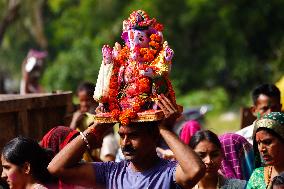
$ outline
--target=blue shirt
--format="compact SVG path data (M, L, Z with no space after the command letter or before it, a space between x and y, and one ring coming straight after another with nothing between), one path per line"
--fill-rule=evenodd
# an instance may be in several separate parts
M133 171L130 167L130 162L125 160L120 162L97 162L93 163L93 167L95 171L96 179L96 186L111 189L170 189L181 188L175 181L175 174L177 163L176 161L172 161L160 159L158 163L152 168L146 171L142 172L137 172Z

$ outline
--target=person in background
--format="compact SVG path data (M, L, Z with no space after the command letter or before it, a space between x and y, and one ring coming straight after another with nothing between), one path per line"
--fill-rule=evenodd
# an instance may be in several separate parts
M272 189L284 189L284 172L280 173L279 175L274 177L272 181L271 188Z
M232 179L226 178L222 175L217 172L221 167L221 163L224 156L223 154L222 147L217 135L211 131L207 130L199 131L194 134L191 138L189 145L199 156L202 160L206 166L206 172L203 178L195 185L193 189L213 189L217 188L224 189L241 189L245 188L246 184L246 180Z
M73 130L68 127L64 126L58 126L51 129L51 130L46 133L40 142L40 145L44 148L48 148L52 150L54 154L56 154L61 150L71 141L77 136L79 135L79 132L77 130Z
M54 175L68 182L80 183L82 185L105 188L115 188L119 189L126 188L147 188L156 189L161 188L165 189L174 188L192 188L204 174L205 167L200 159L189 146L182 143L176 135L169 129L173 126L176 119L179 114L177 108L163 94L159 98L158 105L163 111L165 115L165 119L160 122L133 122L129 125L119 126L120 143L126 160L122 161L118 163L114 162L99 162L78 164L78 161L85 149L98 146L108 128L113 126L113 124L97 123L90 127L70 143L60 152L55 157L48 166L48 170ZM161 135L172 150L176 156L178 162L165 160L158 157L156 151L156 147L159 140L159 135Z
M189 142L191 138L197 131L201 130L201 126L198 121L194 120L190 120L186 122L185 122L182 127L180 134L180 138L185 144L189 144Z
M47 57L47 52L45 51L39 51L32 49L30 49L27 56L25 59L22 64L22 78L20 86L20 94L37 93L41 93L45 91L39 83L39 81L43 71L44 64L43 59Z
M100 150L100 158L101 160L106 162L107 161L115 161L117 152L118 152L119 146L118 141L115 136L114 133L114 129L112 128L110 128L107 133L103 140L101 149Z
M280 112L271 112L255 122L254 147L255 161L255 165L256 169L253 172L248 182L247 189L266 189L271 187L271 183L274 177L278 175L284 171L284 163L283 159L284 155L284 114Z
M79 132L77 130L73 130L68 127L64 126L58 126L53 128L46 134L44 136L40 142L40 144L43 148L47 148L52 150L55 155L60 151L70 142L79 135ZM74 185L69 185L64 183L60 180L59 179L58 188L61 189L87 189L82 187ZM89 152L87 150L88 156L91 156Z
M219 139L221 143L224 155L224 157L221 164L221 169L220 169L223 175L227 178L234 178L248 181L254 169L254 157L253 146L243 137L237 134L231 133L227 133L220 136Z
M81 131L85 130L89 125L86 125L86 122L84 122L84 118L85 118L89 115L86 113L95 114L95 110L97 106L97 102L93 99L93 94L95 89L95 85L92 83L88 82L84 82L80 84L77 89L76 94L79 100L79 109L75 112L74 112L70 126L71 129L78 129Z
M70 126L71 129L76 129L80 131L83 131L88 128L89 125L93 123L93 116L90 114L95 114L95 111L98 104L93 98L93 94L95 89L95 85L93 83L87 82L83 82L78 86L77 91L77 95L79 99L79 110L76 111L73 115L73 117ZM103 141L100 151L96 150L93 151L92 154L94 157L99 158L104 161L114 161L115 159L118 148L119 148L117 139L115 138L113 128L109 128L108 133L104 138ZM85 155L84 154L84 159L88 161L92 160Z
M257 118L263 117L265 115L271 112L280 112L282 107L281 101L280 98L281 97L279 89L274 85L272 84L262 84L254 89L252 93L253 106L251 107L251 111L253 115ZM253 138L254 122L253 124L242 129L236 132L236 134L238 134L242 136L248 140L252 145L253 143Z
M52 188L55 183L55 179L48 173L47 167L52 157L51 153L40 147L38 143L32 139L24 137L17 137L8 142L4 147L2 151L1 159L3 170L1 175L2 179L6 180L8 184L10 189L43 189Z

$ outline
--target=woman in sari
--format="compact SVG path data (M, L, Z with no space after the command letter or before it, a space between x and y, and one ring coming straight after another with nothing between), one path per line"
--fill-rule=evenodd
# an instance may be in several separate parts
M234 178L244 180L249 180L250 177L254 169L254 159L253 146L243 137L237 134L231 133L227 133L220 136L219 139L222 145L222 148L224 153L224 157L222 161L221 169L220 169L223 175L228 178Z
M42 147L47 148L52 150L54 154L56 154L60 151L70 142L79 135L79 132L76 130L72 130L71 128L64 126L58 126L53 128L45 134L43 138L40 143ZM86 189L86 188L79 186L71 185L63 183L60 179L59 181L58 186L59 189L66 189L64 188L71 189ZM85 153L90 157L90 152L89 153Z
M264 189L271 188L271 183L274 177L280 173L284 171L284 163L283 159L284 155L284 114L280 112L271 112L260 119L256 121L255 126L254 143L255 159L256 157L255 164L256 168L252 174L247 186L248 189Z
M202 179L197 183L193 189L241 189L245 188L246 181L237 179L229 179L218 173L218 171L220 168L223 157L223 153L221 144L216 134L208 130L203 131L199 131L194 134L191 138L189 145L200 157L206 166L206 172Z

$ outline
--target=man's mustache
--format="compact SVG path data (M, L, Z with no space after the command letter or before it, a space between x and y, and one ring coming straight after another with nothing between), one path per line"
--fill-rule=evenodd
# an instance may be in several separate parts
M125 146L121 147L122 152L126 152L131 153L135 152L135 149L131 146L127 145L129 146Z

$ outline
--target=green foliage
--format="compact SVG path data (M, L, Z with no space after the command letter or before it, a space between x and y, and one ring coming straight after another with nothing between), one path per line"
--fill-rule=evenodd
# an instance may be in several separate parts
M284 1L274 0L247 1L243 0L237 1L183 0L179 1L171 0L137 0L133 1L121 0L88 0L84 1L74 0L51 0L46 2L43 13L45 24L45 33L48 39L49 58L42 82L47 90L61 89L66 90L74 90L80 81L86 80L96 82L97 75L101 59L101 49L104 44L114 45L115 41L122 43L121 37L122 22L133 10L142 9L148 12L151 17L156 17L159 22L165 25L164 36L175 52L171 77L178 96L185 96L182 94L191 94L181 98L182 102L192 105L197 102L214 104L217 109L228 106L237 101L248 102L244 96L248 95L250 90L256 85L263 82L274 82L283 75L284 29ZM32 27L29 15L29 1L23 1L21 11L22 16L9 29L6 34L0 50L0 62L3 69L11 75L20 75L20 64L28 49L38 47L28 28ZM8 1L0 1L0 11L5 10ZM8 62L9 66L2 62Z
M208 104L213 106L213 109L214 111L219 113L219 112L224 110L229 107L230 103L228 96L226 92L223 88L213 88L215 89L205 90L198 90L191 92L188 93L178 98L178 104L180 104L184 106L186 108L194 107L195 106L199 106L204 104Z
M95 64L92 62L97 62L96 58L99 53L92 52L93 44L91 40L87 38L84 38L79 41L77 41L74 45L69 51L63 52L54 60L55 63L51 65L45 74L43 80L43 84L50 87L49 90L71 90L75 91L78 84L83 80L90 81L94 81L95 77L94 76L98 71L100 64Z
M184 62L188 62L188 64L182 64L188 68L183 69L182 77L187 77L193 88L198 88L202 85L209 86L223 85L232 98L236 95L242 95L258 83L266 81L272 81L272 70L269 69L270 65L270 59L273 59L274 50L279 48L281 40L276 42L274 38L283 39L283 36L278 36L278 29L283 32L283 27L277 26L277 29L271 27L271 22L284 23L283 17L278 14L280 1L272 1L269 6L262 6L268 2L260 1L256 2L246 1L231 2L198 0L186 0L188 10L182 15L182 24L188 27L185 31L188 38L185 47L188 53L178 57ZM181 86L185 90L188 86L185 81ZM179 76L180 74L180 69L176 69ZM273 46L270 45L273 40ZM203 78L204 82L200 82Z

